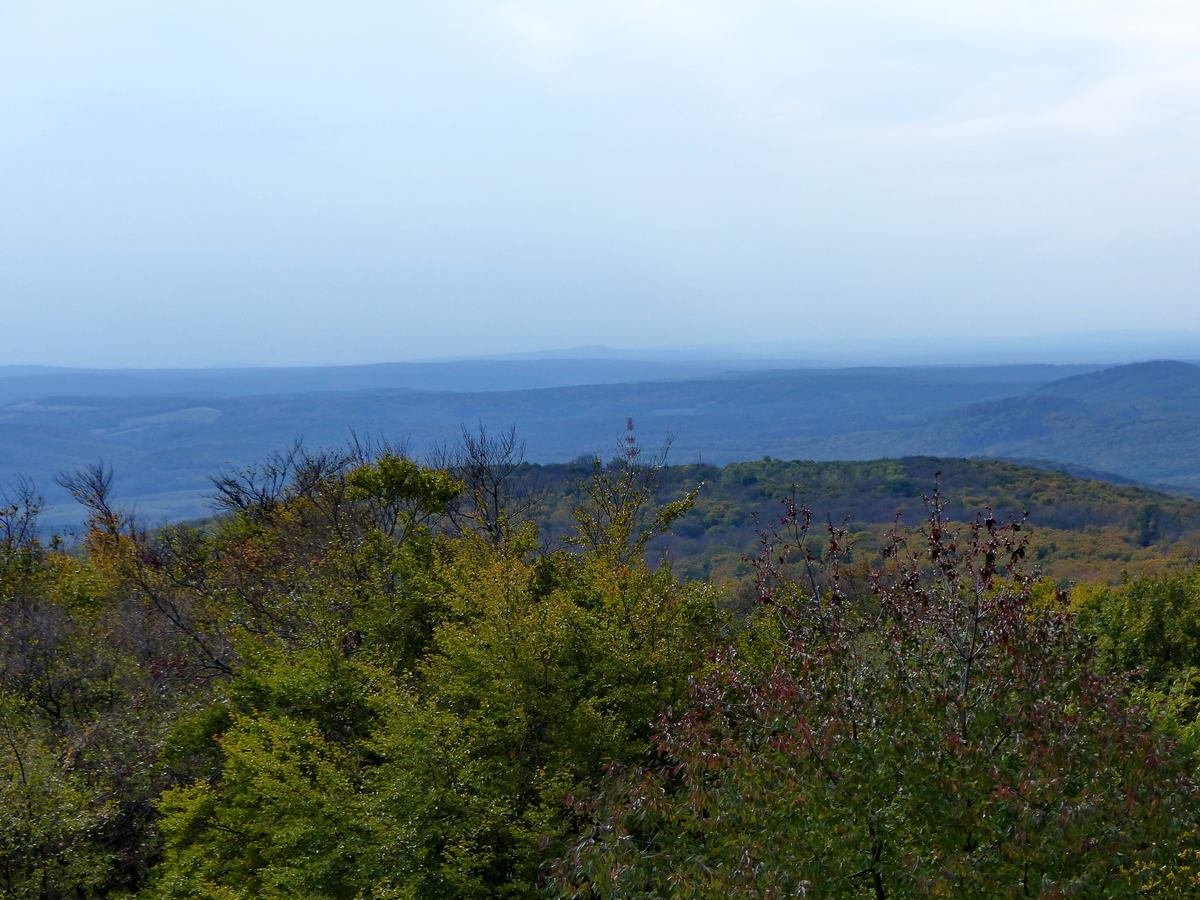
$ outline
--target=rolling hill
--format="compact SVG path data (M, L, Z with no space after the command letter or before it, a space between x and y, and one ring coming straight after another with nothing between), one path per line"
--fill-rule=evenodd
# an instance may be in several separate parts
M888 442L900 452L927 452L941 455L1044 459L1110 471L1143 482L1200 490L1200 366L1175 362L1147 362L1077 375L1043 385L1025 395L973 404L897 434L863 436L867 442Z
M567 369L536 360L433 365L439 382L469 385L471 390L420 390L400 386L348 389L362 379L408 377L423 369L350 367L354 371L274 370L171 375L137 389L126 372L101 376L89 393L14 398L14 385L63 375L42 372L0 377L0 442L0 483L19 474L33 477L50 498L49 521L70 522L76 514L52 485L57 472L101 459L114 466L119 494L155 519L203 516L209 475L243 466L302 437L310 446L341 444L354 432L405 442L417 456L457 436L462 425L517 426L534 462L561 462L582 455L612 456L627 418L633 418L644 443L652 448L674 434L672 462L721 464L756 458L859 460L920 455L1035 460L1042 466L1200 492L1200 367L1180 362L1152 362L1111 368L1035 366L809 369L721 372L686 378L681 370L638 363L571 360ZM500 389L533 378L583 378L601 371L630 381ZM292 390L305 384L346 385L346 390ZM101 396L117 383L125 393Z
M0 480L19 474L32 476L58 506L63 498L52 491L55 473L103 458L115 468L121 495L168 519L203 514L208 476L224 468L243 466L302 437L311 446L343 443L352 431L403 441L418 455L457 436L463 424L516 425L525 439L531 461L557 462L585 454L612 455L627 418L633 417L646 444L652 446L675 434L673 461L722 463L765 455L788 458L889 456L889 450L844 453L838 443L842 436L881 426L899 430L971 403L1006 397L1088 370L1080 367L1015 366L1009 367L812 370L736 372L686 380L659 380L515 390L427 391L384 389L253 394L149 393L121 396L74 395L16 400L0 406Z

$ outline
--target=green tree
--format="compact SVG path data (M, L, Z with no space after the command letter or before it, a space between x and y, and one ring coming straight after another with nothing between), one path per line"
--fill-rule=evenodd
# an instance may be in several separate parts
M106 841L106 828L115 816L107 785L87 778L70 763L68 748L43 727L34 711L23 700L0 692L0 896L14 900L49 900L62 897L98 897L110 878L114 860Z
M160 804L165 853L153 892L172 897L450 897L533 896L550 860L565 848L573 819L566 797L593 789L604 764L645 754L653 715L685 693L687 677L720 624L715 593L705 585L680 585L665 566L653 569L630 551L644 546L645 527L665 529L684 506L644 511L651 494L631 487L578 551L538 554L534 528L439 533L433 521L455 490L454 480L396 457L351 467L323 487L286 496L261 514L250 507L217 532L217 543L201 554L203 597L218 597L227 618L247 624L231 639L237 661L224 698L230 712L182 722L169 743L186 759L203 760L206 740L218 750L208 775L167 792ZM402 505L409 523L393 529L382 504ZM343 508L346 503L370 513L363 526ZM597 499L608 483L599 482L586 495Z
M662 763L615 773L587 806L592 823L558 867L558 887L573 896L625 897L792 896L859 897L1134 896L1180 872L1178 853L1194 850L1194 793L1182 758L1132 703L1122 678L1104 674L1064 608L1034 601L1034 580L1018 569L1025 546L1021 525L1002 526L986 515L961 534L948 527L936 502L924 536L923 556L902 557L899 538L887 549L888 563L859 591L843 576L844 532L831 527L826 559L819 562L807 548L808 519L793 507L784 522L787 537L767 544L759 566L760 608L752 638L723 651L680 710L663 718L654 739Z

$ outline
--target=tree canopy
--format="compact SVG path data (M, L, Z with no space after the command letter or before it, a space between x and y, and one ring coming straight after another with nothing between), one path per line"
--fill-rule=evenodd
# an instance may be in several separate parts
M297 447L215 480L221 514L204 523L147 529L113 502L110 471L97 465L62 479L88 512L87 532L72 547L39 531L37 492L19 484L0 505L0 896L6 898L333 898L837 896L1194 896L1196 892L1197 595L1194 569L1064 591L1034 570L1037 543L1024 520L961 514L965 493L932 491L924 522L874 533L831 524L821 529L794 499L760 533L748 585L688 576L660 555L708 502L698 484L634 452L578 466L570 489L538 494L511 436L485 434L431 466L384 445L315 452ZM767 461L717 473L743 487L789 476ZM889 462L881 488L891 497L918 492Z

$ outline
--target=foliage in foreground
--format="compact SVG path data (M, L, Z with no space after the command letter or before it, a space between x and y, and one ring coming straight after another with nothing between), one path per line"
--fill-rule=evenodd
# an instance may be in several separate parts
M808 519L793 506L784 521L787 537L765 543L758 563L760 606L756 628L741 642L717 650L681 708L663 716L653 741L660 758L653 766L613 767L600 794L580 808L591 822L558 870L558 888L580 897L791 896L1110 897L1200 887L1179 864L1191 858L1195 793L1186 761L1130 698L1130 686L1119 674L1105 673L1059 598L1048 596L1018 567L1026 545L1021 523L1000 526L989 514L962 531L947 527L936 500L918 551L905 558L897 536L865 591L852 589L838 563L846 534L831 526L824 572L808 549Z
M1076 593L1074 610L1022 569L1026 530L983 517L959 535L936 505L924 531L895 536L873 569L847 559L847 534L834 528L823 551L794 503L758 558L754 613L731 618L734 597L646 562L646 548L692 508L694 492L660 504L635 446L575 490L569 545L542 547L531 501L520 493L516 442L479 434L441 468L424 467L384 447L314 455L297 451L216 481L226 514L209 527L146 531L110 504L108 474L99 467L66 480L92 517L78 552L38 541L36 496L25 486L0 509L0 898L316 898L603 896L1052 896L1195 895L1194 694L1195 575Z

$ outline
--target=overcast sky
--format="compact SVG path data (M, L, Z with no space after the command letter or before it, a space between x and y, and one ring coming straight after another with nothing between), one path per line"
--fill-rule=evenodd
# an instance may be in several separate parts
M1200 328L1200 6L1198 0L659 0L220 2L4 0L0 23L0 364L140 365L275 364L381 361L604 343L622 346L755 342L792 343L807 356L831 336L892 337Z

